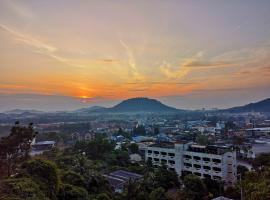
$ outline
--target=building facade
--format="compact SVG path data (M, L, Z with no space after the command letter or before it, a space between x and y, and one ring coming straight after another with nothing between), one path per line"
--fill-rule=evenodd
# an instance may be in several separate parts
M210 178L214 180L223 181L227 187L236 183L237 177L236 152L230 148L225 146L219 146L213 145L205 146L197 145L190 143L182 144L161 143L148 146L145 152L145 160L151 160L154 167L160 166L163 164L167 165L168 169L176 171L177 175L189 174L193 174L198 176L202 178Z

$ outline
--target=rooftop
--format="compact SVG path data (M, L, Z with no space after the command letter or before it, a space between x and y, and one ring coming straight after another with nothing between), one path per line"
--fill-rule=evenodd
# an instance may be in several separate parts
M148 146L152 147L165 148L174 148L174 143L168 142L159 142L161 143L156 143Z

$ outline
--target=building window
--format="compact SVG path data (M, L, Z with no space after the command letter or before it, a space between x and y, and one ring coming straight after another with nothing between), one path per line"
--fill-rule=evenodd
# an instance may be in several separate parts
M169 160L170 165L171 164L175 164L175 161L171 160Z
M211 160L215 163L221 163L221 160L219 159L213 159Z
M164 164L168 163L167 162L167 160L163 159L161 159L161 163Z
M159 162L159 159L158 158L154 158L154 161Z
M149 157L148 160L152 161L152 157Z
M189 159L191 159L191 156L189 155L184 155L184 158Z
M197 169L201 169L201 166L197 164L194 164L193 167L195 167Z
M203 166L203 169L207 170L211 170L210 166Z
M202 159L198 156L193 156L193 160L194 159L198 161Z
M221 180L221 177L219 176L213 176L213 179L216 180Z
M213 167L213 170L216 172L221 172L221 168L215 167Z
M203 160L203 161L208 162L210 162L210 158L208 158L204 157Z
M169 153L170 158L171 157L174 157L176 155L173 153Z
M161 155L166 156L168 154L165 152L161 152Z
M154 151L154 154L159 154L159 152L158 151Z
M201 173L195 172L194 175L201 176Z
M148 153L151 154L153 152L150 150L148 150Z
M211 178L211 175L207 174L203 174L203 177L206 178Z
M192 167L192 164L188 163L184 163L184 166L188 167Z

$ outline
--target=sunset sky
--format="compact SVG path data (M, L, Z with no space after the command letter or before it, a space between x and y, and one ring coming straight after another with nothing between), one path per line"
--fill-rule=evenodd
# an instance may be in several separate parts
M245 104L270 97L270 0L238 0L233 1L223 0L195 1L167 0L144 1L96 0L0 0L0 111L15 108L49 110L69 110L94 105L110 106L124 99L134 97L145 97L156 98L167 104L180 108L194 109L198 108L227 107Z

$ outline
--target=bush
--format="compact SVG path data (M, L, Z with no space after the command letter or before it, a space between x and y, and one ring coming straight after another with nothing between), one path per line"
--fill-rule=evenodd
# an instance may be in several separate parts
M17 179L7 179L1 182L0 187L0 199L11 200L11 199L15 200L48 200L45 196L43 192L40 190L38 185L29 178L21 178Z
M83 188L67 184L62 184L60 187L59 192L57 196L58 196L58 200L87 200L89 199L88 192Z
M47 196L51 199L56 199L56 195L58 191L59 187L59 175L58 170L55 164L49 161L40 159L33 159L23 164L22 168L24 169L26 173L30 175L34 182L35 182L39 185L41 189L45 194Z

